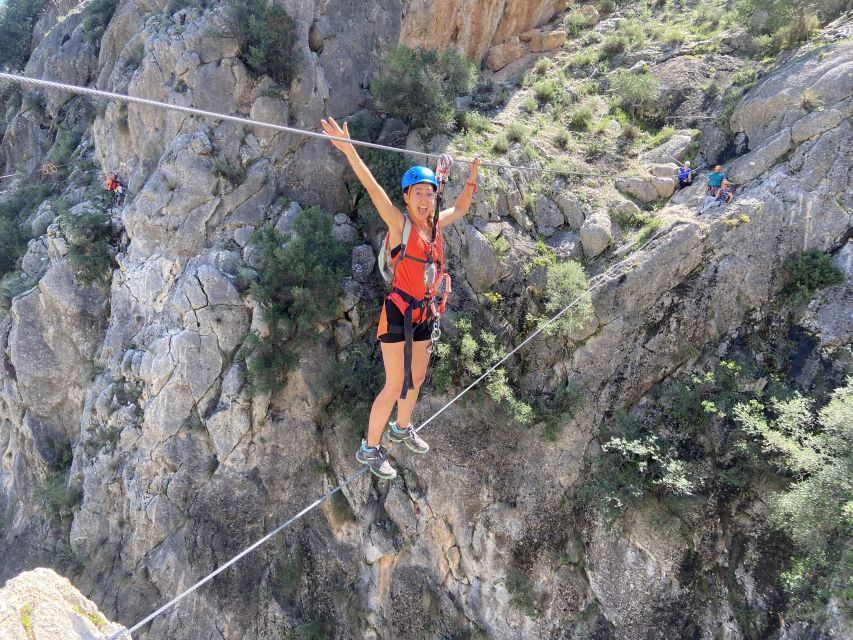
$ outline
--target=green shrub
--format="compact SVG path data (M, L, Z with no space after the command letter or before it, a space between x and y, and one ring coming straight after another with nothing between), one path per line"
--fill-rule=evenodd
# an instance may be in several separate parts
M588 282L581 265L577 261L570 260L565 262L554 262L547 265L546 270L546 285L540 301L543 305L546 317L537 319L537 324L555 315L569 305L573 304L571 308L558 319L547 327L546 332L553 335L567 336L582 326L590 318L592 311L592 305Z
M296 23L281 5L263 0L232 0L226 20L227 30L238 42L238 56L254 72L259 75L266 74L280 84L289 85L293 77L300 49L296 45Z
M41 203L53 191L53 185L46 182L37 182L33 184L28 184L27 188L17 190L0 200L0 277L14 270L20 257L24 254L30 234L28 230L24 228L23 222Z
M295 640L330 640L331 636L331 632L327 624L321 620L312 620L300 624L294 629Z
M551 66L551 62L550 58L542 58L535 63L534 70L540 75L545 75Z
M644 44L646 39L646 35L642 24L635 20L624 20L619 23L618 32L626 38L630 49L640 49Z
M769 457L796 481L787 489L773 496L770 502L772 524L787 535L795 545L789 568L782 575L793 619L806 620L820 625L824 622L829 601L834 598L849 616L853 591L853 556L849 544L853 531L853 398L853 376L843 386L835 390L830 401L819 413L815 424L809 400L797 394L784 401L772 401L767 408L755 402L738 406L738 420L744 432L757 441L762 457Z
M421 48L412 49L398 44L380 60L379 67L371 82L371 91L392 115L414 126L425 126L441 129L449 128L453 121L455 96L471 93L476 87L478 75L476 66L461 54L450 48L439 54L435 51Z
M676 129L674 127L667 125L649 137L648 145L651 147L657 147L668 140L676 133Z
M574 36L578 36L581 32L595 24L592 18L592 13L576 9L567 14L563 21L563 25L567 32Z
M535 613L536 596L533 583L529 576L522 570L516 567L509 567L506 574L505 581L505 586L507 591L510 595L510 601L512 605L525 612L526 616L533 617Z
M597 158L603 154L605 149L604 143L598 138L595 138L587 143L584 154L587 160L592 160Z
M756 34L777 34L781 32L783 38L791 45L806 39L814 32L822 21L827 22L843 12L846 3L833 0L735 0L734 9L741 23ZM819 14L822 20L817 18L815 14Z
M556 133L554 137L554 142L556 146L562 149L567 149L569 146L571 138L570 132L564 128L560 128Z
M376 354L372 354L365 345L359 344L348 350L341 361L332 360L324 367L323 376L327 387L331 390L332 400L329 406L329 410L343 416L356 433L361 434L368 420L373 400L384 382L384 370L381 361Z
M511 243L502 235L497 235L486 233L485 235L493 249L498 256L505 256L511 249Z
M36 498L39 502L46 521L54 525L59 525L65 523L69 524L73 516L73 509L81 502L82 494L78 491L69 487L68 482L69 475L67 469L63 470L53 470L49 471L44 483L36 489Z
M660 106L661 90L661 83L659 77L646 72L636 73L620 68L609 77L609 85L610 91L632 118L639 116L644 117L656 116Z
M526 139L528 132L526 127L521 122L512 122L506 128L506 136L509 142L521 142Z
M270 583L274 594L277 599L288 604L292 603L302 586L306 568L302 549L299 544L295 544L289 549L280 553L275 562L272 569Z
M558 87L552 80L541 80L533 84L534 97L540 102L552 102L558 96Z
M623 126L622 131L622 135L627 141L632 141L640 139L643 135L643 130L635 124L630 122Z
M599 53L594 47L585 47L570 55L566 59L567 68L581 68L596 64L599 59Z
M245 181L246 177L246 171L241 165L233 166L224 156L219 156L212 159L211 169L213 174L218 177L226 180L234 186L238 185Z
M31 40L34 27L47 5L47 0L6 0L5 4L0 7L0 69L6 69L19 70L23 69L31 53Z
M787 258L783 265L787 281L782 290L782 296L790 304L801 304L810 300L819 289L843 282L843 273L834 265L832 257L817 250L811 250Z
M318 324L327 323L337 315L343 278L350 264L350 249L331 235L333 217L318 208L310 208L302 212L294 222L293 237L287 241L270 226L256 231L252 241L258 252L258 280L251 285L251 293L262 306L264 319L269 329L269 335L263 338L250 333L240 350L246 362L248 378L254 389L264 391L280 388L284 383L287 371L298 359L289 342L296 337L308 338L317 335L316 328Z
M468 131L478 133L491 131L492 127L490 121L484 116L478 112L474 111L463 111L458 114L457 121L457 127L462 131Z
M596 469L590 481L581 489L580 498L598 502L602 513L609 522L647 494L663 497L668 495L681 496L691 495L693 491L693 481L691 471L685 461L679 458L672 442L660 436L623 413L605 427L602 449L606 454L596 461Z
M540 105L536 98L532 96L528 96L521 102L521 107L526 113L531 114L537 111Z
M77 280L87 287L98 281L104 282L109 279L113 268L116 251L113 245L118 240L118 233L112 226L105 196L95 202L93 208L76 215L66 211L59 216L60 227L67 240L69 250L68 255Z
M370 168L372 174L395 204L404 207L400 185L401 177L408 167L411 159L402 154L385 152L377 149L363 148L358 151L363 160ZM358 206L359 215L358 222L363 231L369 231L373 222L379 223L378 215L370 202L366 190L354 174L348 182L348 188ZM374 141L382 127L382 120L378 117L363 111L347 120L352 137L356 139ZM471 115L465 117L465 121L474 126L479 126L485 119L480 120L475 112L464 112Z
M13 298L30 289L36 285L36 281L22 273L14 272L7 274L0 279L0 318L10 309Z
M118 0L91 0L83 7L84 18L82 26L83 32L89 42L94 44L99 45L104 34L106 28L113 16L118 4Z
M495 137L492 143L492 150L496 153L503 155L509 151L510 145L509 141L506 135L502 133Z
M668 27L663 33L662 36L663 41L672 46L674 46L682 44L686 38L685 32L680 28L676 26Z
M731 81L733 85L742 87L747 86L752 86L756 80L757 74L755 68L750 65L748 65L743 68L732 75Z
M621 228L637 228L642 227L648 223L651 219L650 213L643 211L638 212L630 211L612 210L609 217Z
M629 44L628 38L624 34L615 33L606 36L601 46L601 50L604 57L611 57L623 53L628 50Z
M616 6L615 0L599 0L596 4L597 8L601 16L607 15L611 13L615 10Z
M594 119L595 115L592 108L586 105L575 107L569 114L569 122L572 127L577 130L588 130Z
M715 81L711 81L703 87L703 91L704 95L708 98L714 98L720 94L720 87Z
M143 41L138 41L123 52L124 60L124 68L132 70L139 68L144 58L145 48Z
M570 383L560 387L551 397L542 395L537 403L537 421L544 422L542 434L543 440L554 442L566 425L584 401L582 390L579 386Z
M79 145L83 135L87 128L86 124L81 123L73 127L59 129L52 147L47 156L49 161L56 164L65 164L71 161L72 155Z
M454 318L454 331L450 332L447 340L439 343L436 352L437 359L432 374L432 383L439 392L444 392L452 386L468 384L505 356L506 352L498 343L495 334L482 330L476 337L469 317L461 315ZM503 368L498 368L490 374L486 381L486 390L491 399L506 409L512 422L520 426L526 426L533 420L533 411L530 405L518 399L509 384L506 372Z

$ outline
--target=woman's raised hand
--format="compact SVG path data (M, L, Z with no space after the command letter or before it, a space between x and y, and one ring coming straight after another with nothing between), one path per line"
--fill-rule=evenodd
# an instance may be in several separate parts
M469 176L467 182L476 184L480 165L481 161L479 157L475 157L475 159L471 162L471 166Z
M340 138L345 138L349 139L350 135L348 129L348 124L345 122L342 129L335 120L331 116L327 119L321 119L321 125L325 133L328 135ZM353 145L350 143L332 140L331 142L334 146L345 154L354 149Z

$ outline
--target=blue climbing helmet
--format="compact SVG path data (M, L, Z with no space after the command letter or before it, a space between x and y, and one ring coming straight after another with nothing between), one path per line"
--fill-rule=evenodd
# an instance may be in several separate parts
M404 192L413 185L421 183L428 183L432 185L434 189L438 190L438 183L435 174L430 168L423 166L415 166L408 169L403 175L401 182L402 191Z

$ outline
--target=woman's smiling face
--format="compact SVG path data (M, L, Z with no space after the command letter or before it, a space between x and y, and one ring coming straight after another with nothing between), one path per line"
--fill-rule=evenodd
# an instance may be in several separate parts
M426 222L434 212L435 192L431 184L424 183L412 185L404 195L404 199L411 217L419 222Z

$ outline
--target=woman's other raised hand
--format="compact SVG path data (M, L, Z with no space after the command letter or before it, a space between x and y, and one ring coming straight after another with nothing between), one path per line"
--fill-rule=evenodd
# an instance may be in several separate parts
M348 125L345 121L343 128L331 117L321 120L321 126L326 134L334 137L350 139L350 135L348 129ZM347 154L354 149L353 144L335 140L332 140L331 143L338 149L344 153Z

